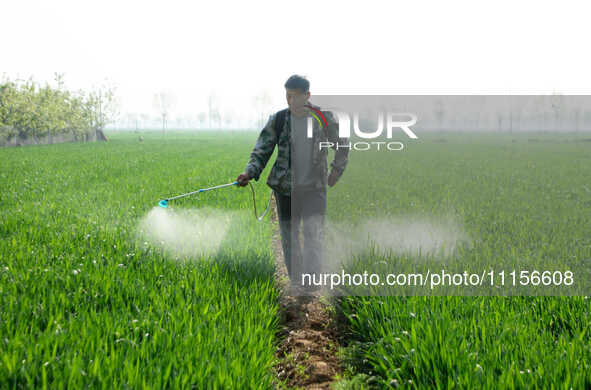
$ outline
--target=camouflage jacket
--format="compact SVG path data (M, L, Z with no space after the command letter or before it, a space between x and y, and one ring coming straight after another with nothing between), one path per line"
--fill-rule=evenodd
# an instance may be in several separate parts
M271 115L258 138L245 170L248 175L258 181L260 175L273 153L276 144L278 151L276 160L267 179L267 185L281 194L290 196L292 189L292 175L291 152L292 139L291 130L291 114L288 109L285 119L283 128L278 139L274 127L277 114ZM314 148L313 153L312 163L316 170L316 179L314 187L319 190L326 189L328 174L327 158L328 154L328 147L319 148L320 142L332 142L332 147L335 151L335 156L330 165L337 179L342 175L347 163L349 148L336 148L337 144L348 144L348 138L339 138L338 129L338 123L330 111L322 111L328 125L320 124L314 120L312 135ZM316 109L320 109L320 107L309 104Z

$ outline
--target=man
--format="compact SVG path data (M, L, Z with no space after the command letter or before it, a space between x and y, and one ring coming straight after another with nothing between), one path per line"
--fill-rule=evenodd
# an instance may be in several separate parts
M266 183L273 189L277 207L283 249L286 265L292 286L302 285L302 273L314 274L322 272L322 245L326 208L326 185L333 187L342 175L347 163L348 148L337 148L337 144L349 143L346 138L339 138L338 124L331 112L321 112L320 107L310 104L309 80L301 76L293 75L285 82L286 95L288 109L280 111L271 116L259 136L244 172L237 177L238 186L246 186L252 177L257 181L277 145L278 152L276 160ZM331 142L336 152L329 175L327 163L328 149L321 142ZM303 225L304 247L300 247L300 224ZM312 124L312 135L308 137L308 122Z

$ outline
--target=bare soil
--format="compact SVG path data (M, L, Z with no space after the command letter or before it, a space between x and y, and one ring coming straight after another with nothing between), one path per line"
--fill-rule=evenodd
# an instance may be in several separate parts
M289 280L285 265L278 224L275 203L272 202L272 216L274 224L273 246L276 262L276 282L281 288L282 293L280 301L281 329L279 336L281 341L276 356L281 360L275 368L277 377L282 380L290 387L309 389L330 389L336 375L343 373L337 357L338 341L336 327L328 309L329 305L325 298L318 295L297 295L292 293L289 288Z

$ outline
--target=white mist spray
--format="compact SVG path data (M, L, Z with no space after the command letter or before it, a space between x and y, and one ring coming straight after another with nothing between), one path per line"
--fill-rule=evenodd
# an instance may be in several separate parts
M325 269L340 269L341 263L346 263L354 257L365 252L371 247L381 254L408 255L415 257L428 256L442 261L454 254L458 245L471 245L469 238L458 221L451 217L439 218L434 218L411 216L387 217L363 221L355 225L342 222L333 222L327 221L325 232Z
M224 238L232 223L233 217L232 212L208 208L175 210L171 208L154 207L140 222L137 231L138 238L149 245L161 248L170 256L176 258L197 258L203 256L212 256L217 253Z

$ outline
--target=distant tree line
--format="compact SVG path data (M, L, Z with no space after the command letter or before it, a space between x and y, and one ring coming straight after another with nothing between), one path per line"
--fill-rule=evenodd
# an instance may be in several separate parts
M117 113L117 107L114 95L114 87L104 87L91 91L82 91L72 92L64 88L63 74L55 74L57 87L52 87L46 83L43 87L32 79L11 81L5 78L0 82L0 145L15 138L22 140L32 140L49 139L50 144L52 137L62 138L66 136L73 140L86 140L97 137L99 131L99 139L104 137L102 130L105 125L113 121Z

